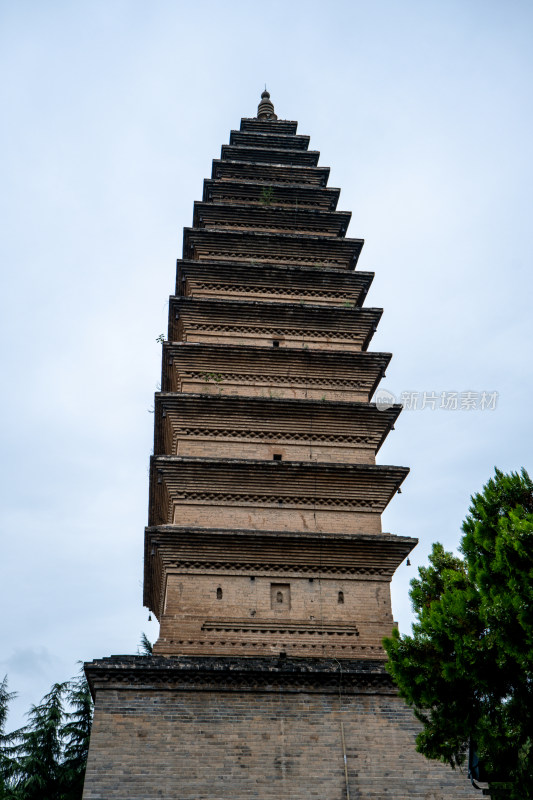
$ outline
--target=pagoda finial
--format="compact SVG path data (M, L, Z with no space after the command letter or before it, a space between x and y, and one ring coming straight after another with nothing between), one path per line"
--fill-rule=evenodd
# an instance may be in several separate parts
M274 107L272 102L270 99L270 95L266 88L266 84L265 89L261 95L261 101L258 106L257 117L259 119L276 120L277 116L274 112Z

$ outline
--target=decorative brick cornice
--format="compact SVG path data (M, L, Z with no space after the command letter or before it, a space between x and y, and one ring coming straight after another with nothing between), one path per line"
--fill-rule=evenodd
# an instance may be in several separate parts
M198 503L210 505L272 506L336 509L357 510L378 514L382 512L409 472L407 468L380 465L358 464L326 464L318 462L278 462L258 460L193 458L174 456L153 456L151 464L150 525L171 524L173 517L172 508L175 503ZM298 482L298 495L290 489Z
M282 119L270 120L260 119L256 117L248 118L242 117L240 124L240 131L253 132L255 133L262 132L270 134L274 133L295 136L297 130L298 122L291 120L280 120Z
M184 258L248 262L277 263L328 266L349 270L354 269L365 240L360 239L279 233L245 232L191 228L185 228L184 232L183 253Z
M347 296L346 291L333 291L322 289L305 289L278 287L243 285L204 281L194 283L196 289L233 295L254 294L259 296L263 295L282 296L291 296L297 298L304 296L313 299L325 297L332 299L344 300Z
M172 571L201 574L211 573L233 575L242 574L249 575L276 574L289 576L330 577L356 577L362 580L389 581L397 567L408 555L417 543L417 539L386 534L332 534L287 532L279 531L224 530L204 528L185 528L169 525L145 529L145 557L144 602L159 618L162 612L165 575Z
M268 204L253 203L249 205L235 202L230 203L196 202L194 207L193 226L199 228L217 229L226 227L247 230L267 230L291 233L303 233L308 232L314 235L335 236L345 236L351 217L350 212L325 210L301 207L289 209L272 205L269 199ZM271 188L273 197L276 191Z
M281 657L263 658L215 657L178 657L112 656L85 664L85 670L93 696L103 690L167 691L280 692L347 694L397 694L396 690L382 663L374 661L355 661L324 658L318 659L297 659Z
M212 179L230 180L270 185L280 184L289 186L326 187L329 177L330 167L297 166L284 164L265 164L251 163L244 161L240 162L214 159L212 165Z
M236 296L251 297L255 296L260 300L268 296L283 302L283 298L308 299L313 303L326 302L341 305L346 299L360 306L373 280L373 273L362 271L351 271L323 268L306 265L301 266L264 264L254 267L250 264L243 265L236 262L220 262L177 260L177 271L176 295L196 295L202 291L215 291L218 298L228 294Z
M291 131L290 133L280 132L277 127L268 131L250 130L232 130L230 133L230 145L244 145L277 149L308 150L310 139L309 135L297 135Z
M205 620L201 627L202 631L214 632L257 633L272 633L277 634L294 633L320 637L332 635L354 637L360 636L356 625L350 624L321 623L318 627L316 621L310 622L306 620L267 620L242 618L240 619L211 619Z
M186 328L187 332L202 333L206 332L255 335L265 336L269 337L276 336L280 336L320 341L324 337L330 335L336 342L356 342L361 341L361 335L357 333L343 332L338 334L328 331L325 332L303 328L295 328L275 326L266 327L259 325L255 326L249 325L234 325L214 324L197 322L188 324Z
M295 187L279 184L272 187L272 197L270 201L270 207L276 208L299 209L317 209L335 211L341 191L336 188L308 187ZM265 203L264 191L265 187L248 182L226 180L222 181L214 181L207 178L204 182L203 202L232 203L254 204L263 207Z
M250 373L238 371L232 372L219 371L215 372L185 370L179 374L184 379L193 379L202 380L208 383L219 383L235 381L239 383L254 385L271 384L290 386L306 386L324 388L332 387L342 389L363 390L369 392L373 384L370 380L354 379L321 378L303 375L299 376L284 375L279 373Z
M361 351L348 352L291 348L271 348L257 346L226 344L165 343L163 350L162 391L181 391L183 380L206 385L206 394L211 389L230 391L234 383L238 386L257 385L266 386L265 390L294 386L302 390L339 391L362 395L357 399L366 400L372 395L384 374L391 357L388 353Z
M256 164L272 164L278 166L283 164L292 165L298 165L316 167L319 159L320 153L317 151L281 148L276 150L268 148L240 145L222 145L221 152L221 159L225 161L236 162L244 162Z
M259 573L289 575L305 575L325 577L356 577L384 578L390 581L390 569L383 566L375 566L349 565L345 567L337 565L318 566L314 564L289 565L267 560L254 562L250 561L209 560L195 559L181 559L177 558L165 560L165 567L174 569L184 573L193 573L202 574L212 572L218 574L254 574Z
M271 303L267 304L249 299L180 298L174 297L169 300L169 341L178 341L195 332L208 332L253 335L267 338L276 337L302 339L301 344L310 341L323 341L352 343L352 349L366 349L380 321L382 309L357 307L353 301L347 301L344 307L339 308L322 305L293 303Z
M293 432L277 433L273 431L251 431L244 429L208 428L194 426L186 428L176 428L175 433L176 438L182 436L191 438L228 439L246 439L252 441L270 441L292 443L314 443L372 445L376 445L376 437L370 434L357 436L314 433L310 434Z
M300 495L261 493L194 491L190 492L180 492L175 498L184 503L193 503L235 506L240 505L245 506L278 507L281 503L285 508L300 507L313 507L320 508L360 510L369 511L382 510L383 504L382 499L321 497L317 496L312 497Z
M371 447L376 453L402 410L399 404L380 411L375 404L359 403L323 402L319 400L305 400L235 397L220 395L158 393L155 398L155 430L154 451L155 455L176 453L177 440L209 440L262 443L277 443L281 445L315 444L320 446L357 447Z

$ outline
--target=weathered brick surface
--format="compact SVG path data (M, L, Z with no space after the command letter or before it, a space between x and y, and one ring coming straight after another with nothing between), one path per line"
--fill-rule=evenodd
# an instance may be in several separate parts
M342 533L360 532L365 533L381 533L381 518L379 514L351 511L327 511L312 508L312 501L309 502L310 509L299 509L256 508L235 503L234 505L217 506L211 502L190 504L177 501L173 506L172 523L182 526L238 528L254 530L306 531L310 530L323 532Z
M436 762L430 762L415 752L414 740L418 724L401 699L393 695L357 695L301 693L113 690L99 691L88 765L84 800L234 800L247 799L342 800L346 798L341 722L344 730L350 799L375 800L389 797L398 800L447 800L474 797L474 791L464 775Z
M279 347L286 348L312 349L338 351L361 351L360 346L356 343L344 340L339 337L320 338L318 335L298 336L285 335L281 337L271 333L261 336L250 334L239 335L231 332L218 334L213 334L208 332L197 331L183 334L182 341L192 343L205 343L254 346L255 347L273 347L273 341L279 342Z
M309 461L374 464L376 453L399 414L401 406L393 406L386 410L371 404L338 404L334 407L323 402L246 399L223 396L160 394L155 398L155 455L163 454L211 458L235 458L272 460L276 455L286 461Z
M154 652L167 655L216 653L246 655L270 655L285 651L288 655L383 659L382 638L391 634L393 623L390 607L389 580L328 579L287 576L239 576L228 570L226 574L210 575L168 574L160 634Z
M230 377L224 376L220 382L211 382L203 376L211 373L216 375L221 374L219 366L215 364L211 371L205 371L197 377L190 377L186 375L177 375L172 390L177 392L198 393L217 396L224 394L242 397L259 397L275 399L304 399L353 402L367 401L371 393L366 389L333 389L325 382L320 386L315 388L306 384L303 378L301 387L295 384L289 386L278 381L275 376L271 377L261 377L251 379L248 375L240 376L237 372Z
M391 620L390 607L383 604L383 617L375 614L376 605L372 600L379 590L382 600L388 601L388 585L396 568L409 554L416 543L416 539L385 534L334 534L310 532L250 531L163 526L146 529L145 552L154 556L145 560L145 604L155 610L163 626L168 603L179 575L204 578L198 610L204 613L207 603L214 602L216 616L225 614L225 601L232 598L232 589L225 591L228 586L243 587L242 583L233 583L233 578L243 579L251 586L254 580L273 582L276 578L288 582L294 581L294 603L299 604L300 587L312 587L322 593L318 613L310 607L306 613L323 624L328 622L330 614L340 614L344 608L358 626L371 621ZM266 606L249 603L250 598L243 589L239 616L263 615ZM331 590L344 591L344 607ZM174 600L174 614L179 613L180 600L178 595ZM223 597L215 600L218 585L223 592ZM365 588L367 583L372 584L372 589Z
M375 464L375 457L373 449L369 447L356 447L347 445L343 447L328 445L317 445L263 444L253 441L245 442L225 441L221 439L185 439L176 441L175 455L211 458L240 458L272 460L275 454L279 456L284 460L303 461L319 461L325 463L358 463Z
M171 524L183 526L236 528L261 530L328 531L333 534L356 532L376 534L381 531L381 514L409 471L404 468L369 464L348 464L301 462L202 459L171 456L159 456L152 459L151 472L151 491L149 517L151 524Z

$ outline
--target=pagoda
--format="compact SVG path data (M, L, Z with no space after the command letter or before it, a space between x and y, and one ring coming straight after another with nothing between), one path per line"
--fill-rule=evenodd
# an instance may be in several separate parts
M413 749L418 726L385 672L382 639L393 630L389 581L416 543L414 538L382 532L381 515L409 472L405 467L376 465L376 455L399 415L400 406L380 408L371 400L392 356L368 350L383 311L364 304L374 274L355 269L364 240L346 237L351 213L337 210L340 189L328 187L329 168L318 165L319 153L309 149L309 136L297 135L297 123L278 119L266 89L254 118L243 118L205 180L202 201L194 203L193 226L184 230L182 259L178 261L175 296L170 297L168 339L163 344L161 392L156 395L154 452L150 470L149 519L145 535L144 603L159 620L161 631L152 656L114 656L85 665L96 705L84 796L86 800L299 798L459 798L472 796L466 780L443 765L428 762Z

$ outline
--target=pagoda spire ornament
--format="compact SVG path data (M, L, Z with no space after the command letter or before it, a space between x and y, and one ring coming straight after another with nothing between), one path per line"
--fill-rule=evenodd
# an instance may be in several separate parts
M258 119L277 120L277 116L274 112L274 106L270 98L270 93L265 89L261 95L261 101L258 106L257 117Z

